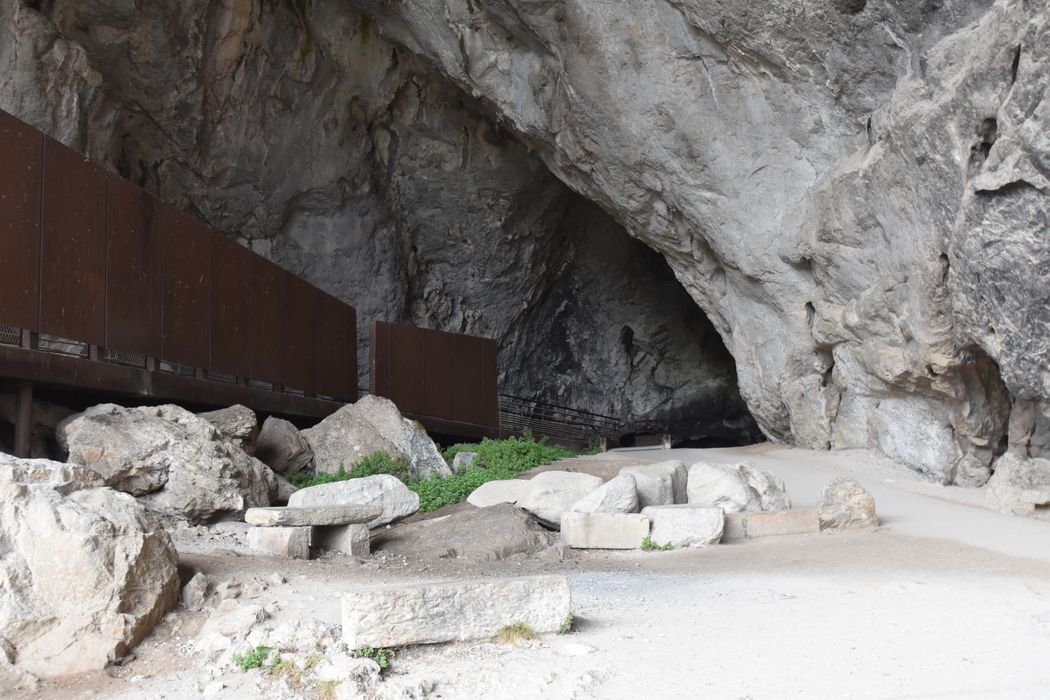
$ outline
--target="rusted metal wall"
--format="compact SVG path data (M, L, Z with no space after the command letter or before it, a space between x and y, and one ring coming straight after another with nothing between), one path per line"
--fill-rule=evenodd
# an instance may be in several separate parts
M107 212L107 179L105 171L76 152L49 138L45 138L42 198L40 304L40 332L96 345L105 344L105 323Z
M410 414L447 432L455 430L457 425L499 429L496 353L496 342L489 339L376 321L372 324L371 345L371 393L391 399L402 412Z
M259 381L346 401L357 400L356 310L229 239L188 214L171 207L0 110L0 323L119 351L186 365L203 372Z
M35 331L39 330L39 281L40 205L43 149L43 135L27 125L0 111L0 323L7 324Z

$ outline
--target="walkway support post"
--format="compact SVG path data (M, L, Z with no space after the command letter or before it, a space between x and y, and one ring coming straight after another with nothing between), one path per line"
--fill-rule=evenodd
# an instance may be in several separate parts
M16 398L15 433L15 457L26 458L30 457L31 448L32 418L33 384L27 381L18 382Z

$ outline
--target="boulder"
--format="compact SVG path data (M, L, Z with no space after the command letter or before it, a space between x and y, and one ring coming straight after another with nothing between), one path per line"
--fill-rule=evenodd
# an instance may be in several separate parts
M271 500L272 505L286 505L292 494L299 489L281 475L274 473L274 477L277 485L276 491Z
M725 516L721 508L711 508L686 504L684 505L654 506L643 509L641 514L648 517L651 523L651 540L660 546L669 543L674 547L698 547L718 543L722 538Z
M697 463L689 466L687 492L689 505L720 508L726 513L752 511L761 511L761 497L745 480L739 471L731 467L701 463Z
M272 471L222 436L210 422L174 405L129 408L103 403L71 418L59 425L57 436L68 452L70 462L86 466L100 473L108 486L140 497L140 502L156 512L200 522L225 514L237 514L250 507L269 505L279 486Z
M256 441L259 434L259 426L256 414L250 409L242 405L238 404L226 408L197 414L201 418L205 419L217 429L221 435L250 455L254 455L256 447Z
M410 490L398 479L391 475L382 474L307 487L296 492L289 498L289 506L302 507L354 505L365 506L380 506L383 514L368 523L370 528L378 527L407 517L419 510L419 496Z
M503 627L518 623L526 625L539 634L556 632L571 612L571 598L569 578L558 575L527 577L444 581L406 584L402 582L358 587L344 594L342 600L343 639L349 649L395 647L406 645L490 639Z
M588 474L560 471L546 471L538 474L528 481L529 487L524 496L516 504L528 511L542 524L553 529L559 529L562 514L570 509L573 504L603 484L602 478Z
M633 513L639 511L639 500L635 477L629 473L623 473L606 482L571 505L570 510L580 512Z
M277 473L295 473L307 466L314 458L312 450L306 440L295 426L286 420L271 416L266 418L259 433L256 443L255 456Z
M746 462L728 466L736 471L753 490L758 494L762 511L786 510L791 508L791 501L787 494L783 480L769 471Z
M486 482L473 491L467 498L467 502L479 508L489 507L502 503L509 503L516 504L531 489L529 480L517 479L508 480L497 480Z
M1002 511L1022 515L1031 515L1041 508L1050 504L1050 460L1041 458L1026 458L1008 452L997 460L994 471L987 485L987 492L993 503Z
M650 468L657 465L640 465L631 467L625 467L618 472L632 475L638 492L638 507L643 508L650 506L669 506L674 504L675 470L661 467L656 469Z
M131 495L96 486L102 478L90 479L82 468L42 460L24 461L6 457L0 467L0 638L17 669L41 677L54 677L102 668L131 650L177 601L179 590L176 552L166 531Z
M474 465L478 458L478 454L474 452L459 452L455 454L451 467L452 472L457 474L469 467Z
M313 451L316 471L320 473L335 473L342 467L347 468L375 452L385 452L391 456L402 456L408 459L410 476L423 478L433 475L448 475L452 473L433 441L418 422L403 418L395 405L388 399L368 394L353 404L347 404L315 426L301 432Z
M462 558L478 561L497 561L516 554L534 554L546 549L553 539L553 534L543 528L524 511L507 502L489 507L462 511L444 517L405 524L377 533L373 545L375 550L419 558Z
M879 525L874 498L854 479L842 477L833 480L824 487L818 499L817 508L820 530L845 530L870 529ZM1050 491L1048 491L1048 500L1050 500Z
M646 515L634 513L588 513L569 511L564 513L561 523L561 540L570 547L580 549L638 549L650 532L650 521Z

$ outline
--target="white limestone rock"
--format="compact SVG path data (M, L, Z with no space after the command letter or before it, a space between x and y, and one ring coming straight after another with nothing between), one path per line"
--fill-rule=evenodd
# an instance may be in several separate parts
M992 502L1002 511L1020 515L1032 515L1037 513L1037 509L1045 509L1050 503L1050 459L1036 458L1024 458L1012 453L1006 453L996 463L994 472L988 482L987 491Z
M828 483L823 489L818 500L817 507L820 530L847 530L870 529L879 525L874 497L853 478L839 477Z
M650 520L646 515L637 513L605 513L599 512L589 513L569 511L563 514L561 524L561 540L568 546L578 549L638 549L650 532Z
M467 498L467 502L479 508L489 507L503 503L510 503L515 504L527 494L530 488L530 481L522 479L510 479L508 480L497 480L486 482L473 491Z
M783 480L768 470L756 466L748 462L730 465L758 495L762 511L787 510L791 508L791 502L786 490Z
M553 529L559 528L562 514L570 509L574 503L600 486L603 482L600 477L580 473L561 471L545 471L528 480L529 487L524 496L517 502L518 506L526 510L542 524Z
M341 506L345 505L376 506L383 508L382 514L367 524L371 529L408 517L419 510L419 496L410 490L395 476L383 474L308 487L297 491L289 499L289 507Z
M622 473L603 484L596 489L571 505L570 510L580 512L634 513L639 511L639 499L634 475L628 473Z
M260 431L257 417L253 410L239 404L217 410L196 414L215 426L221 435L250 455L255 455L256 441Z
M722 537L725 519L722 509L685 504L664 506L651 506L642 510L642 514L648 517L651 522L650 540L659 545L670 544L675 548L686 547L700 547L718 543Z
M761 497L745 480L738 470L730 467L700 463L689 466L687 492L689 505L720 508L726 513L761 510Z

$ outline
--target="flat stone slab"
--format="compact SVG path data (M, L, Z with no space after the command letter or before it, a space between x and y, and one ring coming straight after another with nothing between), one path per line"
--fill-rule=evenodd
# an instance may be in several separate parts
M489 507L504 503L510 503L515 504L527 494L531 487L529 481L521 479L511 479L509 480L496 480L484 483L472 492L467 498L467 502L479 508Z
M588 513L571 511L563 514L561 524L561 538L564 543L573 548L580 549L638 549L650 532L650 520L646 515L634 513Z
M722 541L761 537L817 533L821 530L818 512L814 509L798 510L762 511L726 514L726 519Z
M309 559L313 527L253 527L248 530L247 539L249 548L253 552L297 559Z
M392 647L416 644L489 639L508 624L524 623L538 634L555 632L572 610L569 577L557 575L497 579L471 579L410 584L394 583L356 588L341 596L343 638L349 649Z
M380 506L344 505L346 506L266 507L249 508L245 513L245 522L259 527L330 526L339 526L362 523L367 523L380 517L384 509Z
M642 514L648 516L651 522L651 531L650 538L658 545L670 544L675 547L699 547L718 543L722 539L725 516L720 508L686 505L671 505L669 506L653 506L643 509Z

